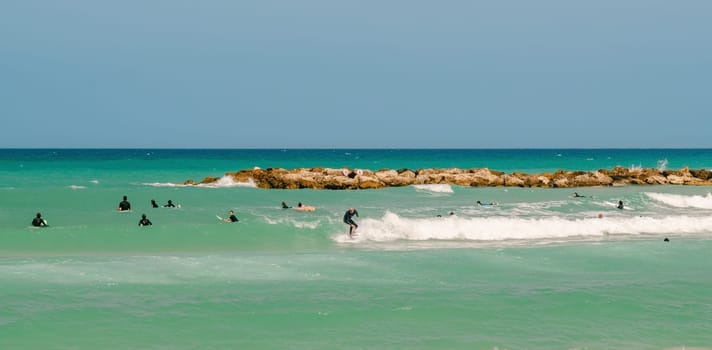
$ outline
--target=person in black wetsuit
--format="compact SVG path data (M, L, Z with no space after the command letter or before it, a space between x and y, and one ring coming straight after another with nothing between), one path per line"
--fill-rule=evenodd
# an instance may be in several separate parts
M142 218L140 220L138 224L138 226L151 226L152 224L152 223L148 218L147 220L146 214L142 214Z
M131 209L131 205L129 201L127 200L127 196L123 196L123 200L119 203L118 211L130 211Z
M231 210L230 209L228 218L224 219L224 221L232 223L233 222L238 222L239 220L235 215L233 210Z
M354 216L359 217L359 215L357 211L353 208L349 208L345 213L342 221L350 226L349 233L349 237L353 237L353 230L359 227L358 226L353 220L352 217Z
M155 200L153 198L151 201L151 204L153 208L157 208L159 207Z
M168 200L167 204L163 206L166 207L172 208L176 207L172 202L172 200Z
M41 213L37 213L35 218L32 221L32 226L37 227L42 227L47 226L47 224L45 220L41 218Z
M622 200L619 200L618 203L617 208L620 209L624 209L624 206Z
M287 209L291 208L291 207L287 205L284 201L282 201L281 206L282 209Z

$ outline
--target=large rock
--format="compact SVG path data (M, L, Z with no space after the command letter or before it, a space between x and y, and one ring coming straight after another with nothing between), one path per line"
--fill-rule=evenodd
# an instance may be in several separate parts
M686 168L661 172L656 169L648 168L629 169L622 167L617 167L610 170L603 169L593 172L560 170L553 173L529 174L518 172L508 174L486 168L476 169L419 169L415 171L408 169L393 170L389 169L382 169L375 172L367 169L336 169L316 167L292 169L275 168L243 170L225 174L232 176L235 181L240 182L252 181L261 188L297 189L301 188L320 189L374 189L388 187L406 186L416 184L450 184L462 186L507 186L530 187L564 187L646 185L674 184L683 185L712 185L712 172L705 170L691 170ZM207 176L198 184L206 184L218 181L219 177ZM188 180L183 184L195 186L196 181Z

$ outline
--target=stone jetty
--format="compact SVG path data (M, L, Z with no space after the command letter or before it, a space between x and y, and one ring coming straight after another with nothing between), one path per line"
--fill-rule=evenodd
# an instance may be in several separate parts
M420 169L416 170L406 169L383 169L375 171L364 169L338 169L317 167L292 169L276 168L242 170L225 174L232 177L235 182L253 182L258 188L273 189L329 189L338 190L371 189L426 184L445 184L476 187L495 187L499 186L516 187L563 188L574 187L644 185L698 185L707 186L712 185L712 170L693 170L686 168L675 170L661 170L650 168L629 169L622 167L592 171L575 171L559 170L552 173L528 174L520 172L506 173L485 168L461 169L457 168L443 169ZM207 177L200 181L187 180L184 185L209 184L218 181L219 177Z

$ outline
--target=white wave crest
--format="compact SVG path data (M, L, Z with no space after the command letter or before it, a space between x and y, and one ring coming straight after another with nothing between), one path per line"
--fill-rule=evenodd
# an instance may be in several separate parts
M508 240L536 240L577 238L591 238L615 235L668 234L698 234L712 231L712 217L673 216L660 218L644 217L616 217L569 219L558 217L532 218L500 217L482 217L468 218L462 217L424 218L404 218L388 211L381 219L363 219L358 230L360 240L383 242L406 240L414 241L435 240L499 241Z
M258 188L254 181L251 177L247 182L235 182L232 176L227 175L222 177L216 181L212 183L191 185L189 184L163 183L158 182L150 183L143 183L143 185L155 187L192 187L215 188L226 188L237 187Z
M650 198L669 206L680 208L691 208L712 209L712 192L704 196L698 195L689 196L672 194L656 193L644 193Z
M412 185L416 190L437 193L453 193L453 190L451 185L447 184L425 184L421 185Z
M88 187L76 185L71 185L67 187L74 190L78 190L85 189Z

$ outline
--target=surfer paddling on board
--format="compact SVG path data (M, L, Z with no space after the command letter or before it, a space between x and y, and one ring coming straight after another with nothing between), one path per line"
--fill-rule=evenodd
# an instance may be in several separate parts
M302 211L315 211L316 208L312 206L304 205L300 202L299 202L296 208L294 208L295 210Z
M359 217L359 215L357 211L353 208L349 208L345 213L343 218L343 222L349 225L350 225L349 233L349 237L352 238L354 234L354 230L358 228L358 225L353 221L352 217L354 216Z
M129 201L127 200L127 196L125 195L124 194L123 199L119 204L118 211L130 211L131 209L131 205Z

